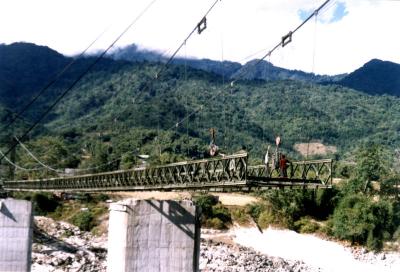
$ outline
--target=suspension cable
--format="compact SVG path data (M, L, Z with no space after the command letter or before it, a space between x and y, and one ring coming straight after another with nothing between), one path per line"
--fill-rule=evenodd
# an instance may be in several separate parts
M16 137L14 137L16 140L27 153L37 162L45 168L58 173L62 173L63 171L56 169L53 168L47 165L38 159L23 143Z
M25 171L35 171L43 169L41 168L43 167L37 168L30 168L30 169L22 167L18 165L13 162L0 150L0 155L2 156L2 160L4 158L9 164L13 166L17 169Z

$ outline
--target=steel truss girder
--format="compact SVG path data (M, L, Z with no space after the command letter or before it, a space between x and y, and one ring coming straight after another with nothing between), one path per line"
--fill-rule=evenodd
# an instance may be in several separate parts
M287 170L287 177L285 178L280 177L279 169L268 169L268 174L265 165L249 166L247 173L248 180L252 180L255 181L260 180L265 182L270 181L278 182L282 180L282 184L286 184L289 180L289 182L297 182L319 184L323 186L332 186L332 171L333 159L325 159L323 160L297 161L291 163Z
M162 166L143 168L86 175L45 179L14 181L5 181L3 186L6 191L26 191L30 190L51 191L97 191L120 190L169 190L187 188L205 188L223 186L242 186L246 184L247 166L248 155L245 153L210 159L180 162Z
M3 181L3 190L8 191L104 191L182 190L202 189L209 190L220 188L238 189L243 188L279 186L289 186L328 187L332 186L332 160L294 161L288 169L288 178L279 178L279 169L273 169L266 172L265 165L248 166L248 155L244 153L210 159L180 162L162 166L143 168L86 175L35 180L9 181Z

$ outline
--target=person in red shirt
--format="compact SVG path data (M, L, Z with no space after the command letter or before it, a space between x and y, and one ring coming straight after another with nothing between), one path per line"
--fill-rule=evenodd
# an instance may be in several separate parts
M287 178L287 168L289 164L289 160L287 160L284 154L282 154L279 162L280 176L280 177L284 177Z

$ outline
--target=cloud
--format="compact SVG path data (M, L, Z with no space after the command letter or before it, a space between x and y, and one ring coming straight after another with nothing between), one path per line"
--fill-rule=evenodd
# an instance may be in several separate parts
M332 18L329 20L329 24L330 23L336 22L342 20L342 18L348 14L348 11L346 9L346 4L343 2L339 2L336 4L336 8L334 10Z
M348 11L346 8L346 3L344 2L332 2L332 4L327 3L327 6L322 9L317 16L319 22L324 24L328 24L337 22L341 20L347 15L348 15ZM310 15L312 15L315 9L299 9L297 13L298 13L299 18L303 21L307 19Z

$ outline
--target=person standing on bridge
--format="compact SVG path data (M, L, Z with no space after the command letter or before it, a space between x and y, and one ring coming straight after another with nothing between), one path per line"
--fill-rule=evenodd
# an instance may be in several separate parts
M266 153L264 158L265 172L266 176L269 177L269 168L270 170L269 163L269 153L270 145L268 145Z
M215 128L211 128L210 130L211 138L211 142L209 148L209 155L212 157L217 156L219 152L219 148L218 147L215 143L215 136L216 132Z
M279 165L280 173L280 177L288 178L287 177L287 168L290 162L289 161L283 153L280 158Z

